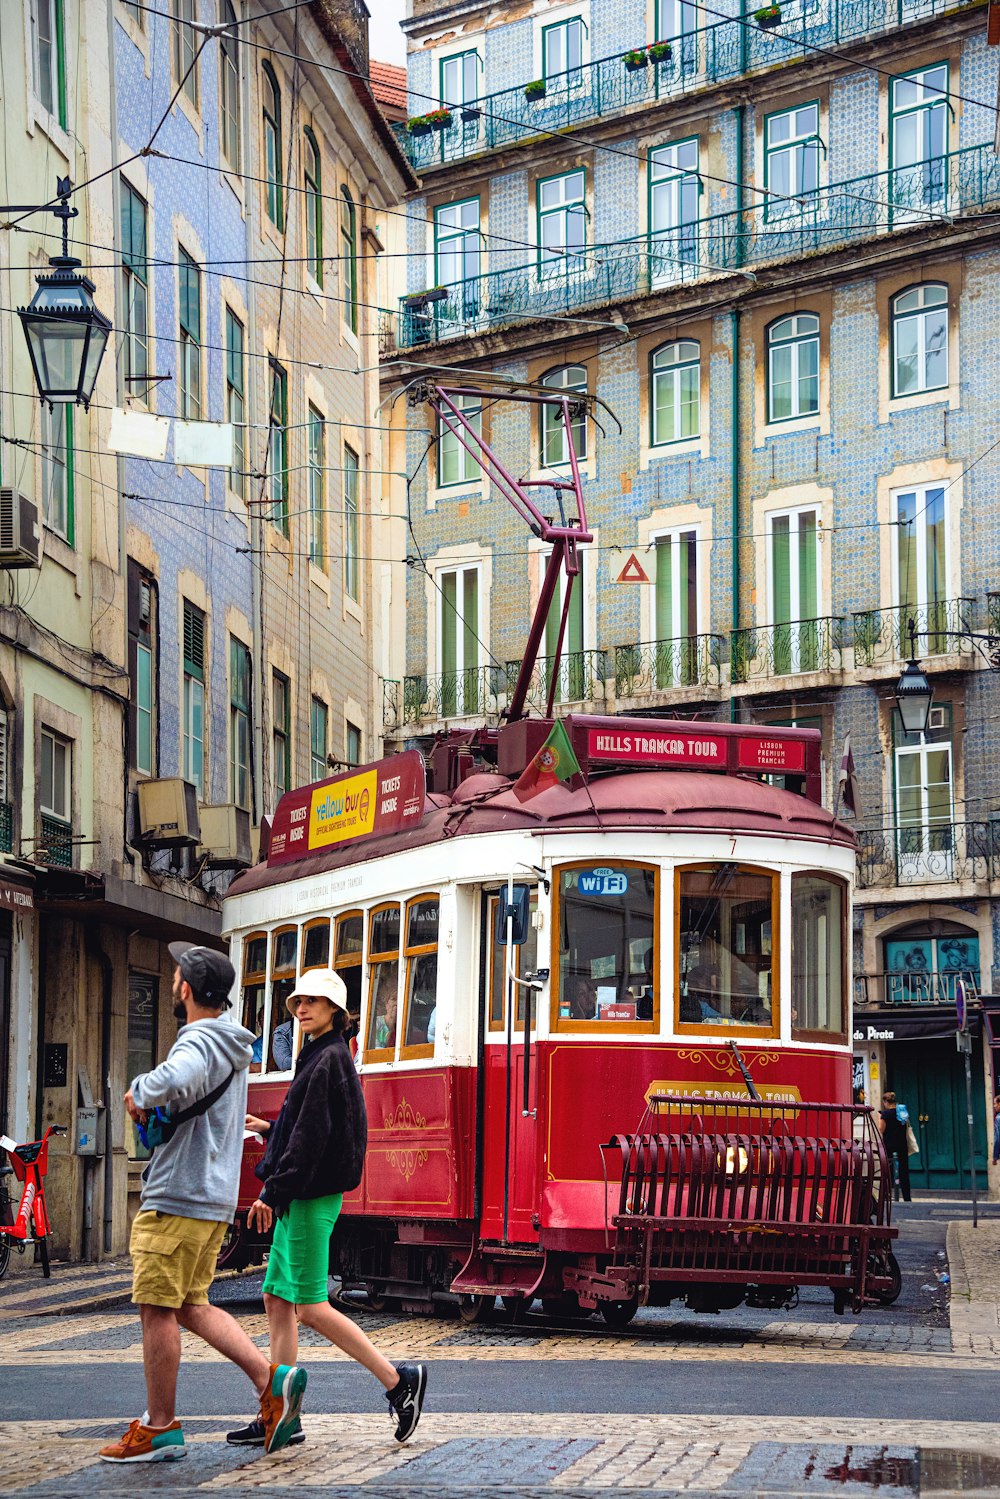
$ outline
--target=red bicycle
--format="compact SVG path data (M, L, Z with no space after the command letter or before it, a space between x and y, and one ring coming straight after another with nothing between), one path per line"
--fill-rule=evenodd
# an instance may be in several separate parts
M22 1255L26 1245L32 1243L38 1246L44 1277L50 1278L48 1239L51 1229L44 1192L44 1181L48 1167L48 1143L51 1136L66 1133L65 1126L52 1125L40 1140L17 1145L6 1136L0 1136L0 1151L5 1151L12 1164L0 1167L0 1279L7 1271L12 1243ZM12 1175L23 1186L16 1216L13 1212L6 1179Z

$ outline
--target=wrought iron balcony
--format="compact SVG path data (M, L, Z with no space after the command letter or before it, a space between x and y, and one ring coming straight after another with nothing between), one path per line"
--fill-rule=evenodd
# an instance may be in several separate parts
M731 681L737 683L797 674L837 671L843 668L843 619L839 617L821 617L801 621L741 629L732 633L730 640Z
M717 634L703 634L615 647L615 691L618 698L632 698L651 695L676 689L702 686L712 688L720 688L724 647L724 638Z
M401 726L400 705L400 681L391 679L382 679L383 699L383 729L393 731Z
M73 833L72 824L48 815L43 814L40 819L40 839L35 848L34 858L42 863L64 867L71 867L73 862Z
M873 667L883 663L898 663L910 657L909 620L915 622L917 653L922 658L961 653L972 654L974 648L966 633L972 626L975 603L972 598L962 597L918 607L905 606L857 612L853 615L855 667Z
M898 823L858 829L857 880L860 889L958 882L980 883L996 879L1000 873L1000 816L993 818L952 822L929 818L921 823Z
M564 132L568 128L624 111L641 112L659 100L673 98L762 69L813 56L815 47L835 47L855 39L868 39L944 12L962 9L951 0L782 0L780 25L766 31L742 20L726 19L690 31L672 41L670 58L627 69L621 51L547 80L543 96L526 98L524 83L452 108L449 126L415 135L404 126L396 126L402 147L417 170L514 145L544 132ZM437 99L415 98L412 105L421 116L433 109Z
M606 675L606 650L596 649L564 653L559 662L554 702L560 704L603 700ZM526 703L540 713L545 710L555 659L554 657L539 657L530 680ZM507 695L510 696L522 665L521 661L507 661Z
M974 146L909 167L829 184L792 202L759 204L627 240L585 247L558 260L503 267L441 289L436 300L401 298L397 334L399 347L410 347L477 333L535 316L559 316L568 310L646 294L675 285L827 251L1000 204L1000 159L991 143Z
M13 817L14 811L13 804L6 802L0 802L0 852L7 853L13 852Z
M854 975L854 994L855 1008L871 1007L955 1004L957 983L960 979L965 986L967 999L978 999L980 976L979 969L957 969L942 971L916 970L894 971L864 975Z
M395 726L436 721L460 717L495 715L503 705L506 675L501 667L487 666L431 675L420 674L408 675L403 679L401 713Z
M986 594L987 602L988 630L991 635L1000 636L1000 592L990 592Z

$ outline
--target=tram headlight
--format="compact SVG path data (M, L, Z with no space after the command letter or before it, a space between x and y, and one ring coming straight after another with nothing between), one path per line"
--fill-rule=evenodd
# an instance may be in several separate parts
M749 1164L749 1158L747 1152L742 1146L737 1147L730 1146L726 1147L725 1163L725 1172L727 1176L738 1175L742 1176L747 1171Z

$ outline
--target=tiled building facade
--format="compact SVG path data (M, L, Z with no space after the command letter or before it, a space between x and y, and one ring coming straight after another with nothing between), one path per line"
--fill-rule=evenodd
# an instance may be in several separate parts
M921 1122L925 1185L960 1184L963 1089L952 1038L956 978L987 995L1000 986L1000 933L992 883L1000 869L995 770L1000 687L973 635L1000 629L997 424L990 352L997 324L999 162L994 147L998 62L980 5L870 5L847 0L793 0L771 13L736 18L729 3L443 5L414 2L409 20L410 154L421 173L422 194L408 202L408 282L396 318L393 372L431 363L460 384L482 374L586 388L603 403L573 424L594 544L587 549L557 699L575 709L810 724L823 730L827 800L834 798L842 741L849 731L862 792L855 927L857 1078L875 1099L894 1084ZM503 708L540 582L541 557L517 520L450 439L437 443L424 407L405 416L409 514L421 565L406 571L406 641L386 689L387 733L422 743L444 724L492 720ZM477 421L508 469L533 478L566 472L568 435L520 407L487 401ZM910 652L909 621L935 696L926 734L907 738L895 707L895 683ZM988 1026L976 1053L983 1172L991 1070ZM633 553L650 581L616 582ZM544 665L533 705L544 703ZM444 104L447 118L418 119Z

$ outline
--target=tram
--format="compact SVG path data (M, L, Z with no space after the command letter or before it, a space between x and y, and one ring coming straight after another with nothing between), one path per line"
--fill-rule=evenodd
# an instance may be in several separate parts
M792 1306L802 1285L829 1286L836 1311L894 1297L899 1281L891 1246L889 1177L877 1128L851 1101L850 928L854 836L821 805L818 731L571 715L561 721L579 769L524 798L518 783L552 733L553 719L529 719L440 738L426 764L414 749L283 796L261 862L235 879L223 907L244 1024L262 1038L249 1089L252 1114L276 1116L300 1040L284 1004L299 974L333 965L347 983L371 1134L363 1181L345 1200L330 1269L379 1304L391 1298L414 1310L455 1298L470 1321L502 1299L515 1310L539 1297L546 1311L599 1310L610 1323L625 1324L639 1305L680 1299L706 1312L737 1305ZM262 1146L250 1139L229 1255L236 1264L258 1250L245 1225Z

